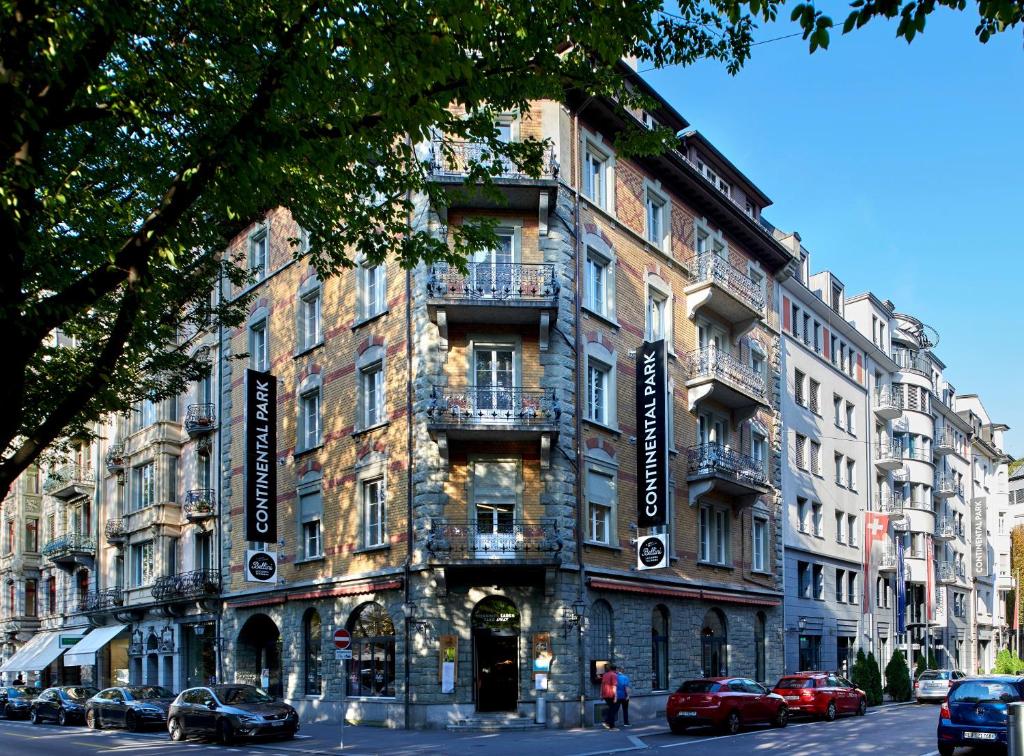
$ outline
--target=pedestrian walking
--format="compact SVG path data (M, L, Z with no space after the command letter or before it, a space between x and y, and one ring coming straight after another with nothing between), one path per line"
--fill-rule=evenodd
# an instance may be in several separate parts
M606 704L603 726L607 730L615 729L615 724L617 717L617 697L618 677L615 664L606 665L606 670L601 679L601 695Z
M617 669L617 703L622 712L623 720L623 727L631 727L629 720L629 701L631 690L631 678L625 673L624 668Z

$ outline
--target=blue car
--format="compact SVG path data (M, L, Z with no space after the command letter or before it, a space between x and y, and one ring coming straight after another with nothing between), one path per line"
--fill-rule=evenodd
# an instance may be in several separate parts
M937 731L937 749L940 756L951 756L957 747L996 745L1007 746L1007 732L1008 704L1024 700L1024 676L987 676L962 679L951 683L948 696L941 706Z

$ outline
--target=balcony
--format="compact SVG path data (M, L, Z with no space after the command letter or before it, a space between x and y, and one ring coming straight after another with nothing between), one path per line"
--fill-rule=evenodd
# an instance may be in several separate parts
M896 572L897 568L897 555L895 549L892 548L887 550L882 554L878 567L879 572Z
M219 570L196 570L175 575L159 577L155 580L151 589L151 594L154 600L163 603L170 603L202 599L213 596L219 595L221 587L220 574Z
M944 456L956 452L957 448L955 436L951 428L943 427L934 439L933 444L934 452L936 456Z
M91 467L83 465L68 464L50 472L46 477L43 488L44 493L64 500L68 500L91 495L95 487L95 474Z
M765 465L753 458L716 443L709 443L691 447L688 452L689 505L695 506L700 498L713 492L733 497L742 505L751 505L760 496L770 491Z
M878 511L882 513L888 514L893 517L902 517L904 510L904 503L902 494L895 492L883 494L880 498L878 505Z
M902 450L902 456L904 460L911 460L933 464L933 457L925 448L918 446L911 447L905 446Z
M685 287L687 315L692 320L701 312L706 312L727 323L732 329L734 338L739 338L748 332L763 318L765 310L765 295L762 287L754 283L745 272L731 265L726 259L714 254L706 253L695 256L693 263L693 282Z
M894 349L892 356L898 367L899 371L904 372L913 372L924 376L930 379L931 373L931 363L925 358L916 353L903 349Z
M186 519L190 522L200 522L216 517L215 502L215 493L213 489L197 489L186 492L183 509Z
M79 602L78 611L82 613L95 612L110 611L123 606L123 595L120 588L114 587L90 593L86 595L84 599Z
M527 389L516 387L469 386L461 389L433 388L427 414L427 428L432 438L438 442L442 455L447 459L448 441L540 441L543 467L548 467L551 442L558 432L561 410L556 391L552 389Z
M710 345L685 355L683 361L690 412L696 412L699 403L703 401L713 401L732 410L733 421L736 426L753 416L760 408L768 406L764 374L757 372L726 351Z
M447 340L448 325L455 323L492 323L537 325L540 329L540 343L542 351L547 348L550 325L556 320L559 290L554 264L509 263L469 263L465 273L453 266L441 263L431 267L427 283L427 302L429 318L439 327L442 339Z
M120 443L116 443L109 446L105 456L105 463L108 473L123 473L126 463L126 457L124 444Z
M526 561L559 564L563 542L555 519L540 519L532 522L512 521L496 524L438 519L431 522L426 541L426 548L433 560L447 563L489 561Z
M885 386L876 390L873 394L873 410L879 418L887 421L897 419L902 413L902 393L889 386Z
M106 522L104 531L106 540L108 544L118 546L123 545L126 539L127 535L123 519L119 518L113 518Z
M962 497L962 488L953 476L947 475L939 475L935 477L933 491L936 498L945 499L958 495Z
M538 176L531 176L519 165L507 158L494 156L482 143L436 139L431 144L429 163L430 179L447 190L449 207L522 210L533 210L538 212L542 233L546 232L548 209L553 209L558 183L559 166L553 149L548 149L543 156ZM491 178L492 187L489 192L480 185L473 187L467 185L470 169L474 164L485 166Z
M216 422L216 411L214 403L203 403L201 404L192 404L187 407L184 428L190 437L195 437L207 434L215 428Z
M903 465L903 459L902 444L891 442L887 444L876 444L874 447L874 462L876 467L882 471L894 471L900 469Z
M963 564L959 565L954 562L945 561L936 563L936 577L938 582L942 584L948 584L955 583L959 580L965 580L965 570Z
M934 535L936 541L949 541L954 539L957 534L954 520L944 518L937 520L935 528Z
M56 565L67 568L72 568L78 565L91 565L96 553L96 540L87 535L79 533L70 533L59 537L47 543L41 551L41 555Z

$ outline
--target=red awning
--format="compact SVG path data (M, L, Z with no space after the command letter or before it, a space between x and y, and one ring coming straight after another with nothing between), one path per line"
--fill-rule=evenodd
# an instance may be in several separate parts
M229 601L228 605L233 608L244 608L279 605L291 601L305 600L374 593L380 591L400 589L403 585L403 579L392 579L394 580L356 583L333 588L290 593L284 595L278 594L262 598L248 599L242 599L235 601Z
M774 607L781 603L780 599L748 594L734 594L726 592L639 582L602 578L588 578L588 584L591 588L639 594L691 599L757 606Z

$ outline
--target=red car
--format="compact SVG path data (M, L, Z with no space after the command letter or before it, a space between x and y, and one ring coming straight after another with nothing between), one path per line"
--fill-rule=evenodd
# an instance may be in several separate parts
M792 714L804 714L832 721L840 714L856 714L862 717L866 711L866 694L844 678L832 673L820 672L800 672L780 678L773 691L784 698Z
M770 724L777 727L785 727L788 720L788 708L784 699L753 680L733 677L717 677L686 681L669 697L666 708L667 720L672 733L683 734L690 727L710 725L731 734L737 733L744 724Z

